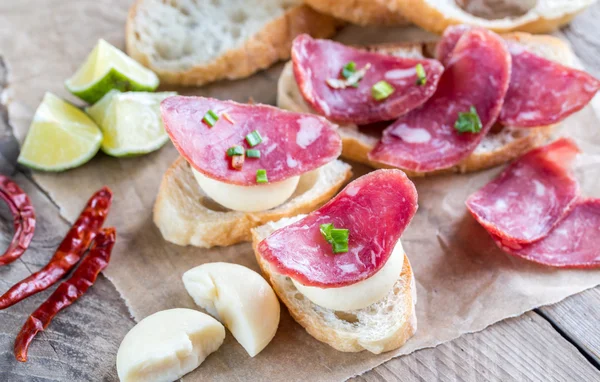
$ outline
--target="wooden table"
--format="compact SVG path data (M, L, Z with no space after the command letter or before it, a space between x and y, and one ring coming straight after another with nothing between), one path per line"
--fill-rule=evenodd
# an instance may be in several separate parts
M453 380L482 381L487 380L600 381L600 286L569 298L557 304L537 309L521 316L498 323L481 332L464 336L435 348L418 351L410 355L394 359L355 379L366 381L394 380L411 381ZM42 348L44 356L26 364L15 362L12 349L15 336L29 314L47 298L53 289L32 297L15 306L0 312L0 381L118 381L115 368L115 355L122 337L135 323L130 317L127 307L111 283L101 276L96 284L83 298L54 320L48 329L37 336L34 346ZM26 256L8 267L0 267L0 290L4 291L11 285L44 265L68 229L69 224L61 218L55 205L33 181L28 173L19 170L13 177L29 194L36 208L38 223L34 240ZM588 70L600 79L600 2L576 18L563 32ZM0 168L5 173L12 172L16 155L10 143L11 133L6 111L0 107ZM7 208L3 204L0 208L1 247L6 247L12 234L12 222ZM0 88L6 80L6 69L0 58Z

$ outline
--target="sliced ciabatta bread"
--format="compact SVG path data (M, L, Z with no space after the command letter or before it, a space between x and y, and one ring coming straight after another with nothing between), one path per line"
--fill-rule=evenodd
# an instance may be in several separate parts
M408 24L407 21L397 9L395 0L304 0L304 2L316 10L325 14L331 15L339 19L355 24L365 26L373 25L374 26L395 26Z
M483 27L501 33L516 31L535 33L548 33L571 21L574 16L597 0L463 0L389 0L394 2L396 7L407 19L426 30L440 34L449 26L459 24L466 24Z
M408 176L420 176L450 172L472 172L499 165L514 159L533 148L542 144L549 138L553 125L530 128L506 127L494 130L485 136L481 143L472 154L459 164L448 169L431 173L420 173L407 171ZM363 163L375 168L383 168L390 167L369 160L367 155L375 146L381 136L381 130L373 127L363 128L350 124L340 126L340 133L343 143L343 149L342 156L357 162ZM573 54L568 45L558 38L546 35L533 35L525 33L512 33L502 36L508 40L517 41L525 46L534 53L567 66L573 66ZM279 107L293 111L315 113L311 106L306 103L298 87L293 73L292 62L288 62L283 70L278 83L278 94L277 103ZM388 44L369 47L367 49L383 52L397 56L418 58L432 57L435 50L435 43L401 43L397 44Z
M289 57L292 39L298 34L307 33L314 36L327 37L332 36L341 23L333 17L321 14L307 6L303 5L301 0L263 0L250 2L242 0L214 1L176 0L169 1L154 0L136 0L129 13L126 26L126 47L129 55L158 74L163 83L196 86L221 79L243 78L276 62Z
M268 223L252 230L252 240L257 260L263 273L292 316L310 335L340 351L347 352L357 352L365 350L377 354L399 348L417 331L416 306L416 290L414 276L406 254L402 271L389 294L382 300L362 309L347 311L336 311L318 306L302 295L296 288L289 277L284 276L274 271L268 262L264 261L256 249L259 242L278 229L299 220L301 216Z
M280 206L266 211L256 212L239 212L226 209L207 197L198 184L187 161L180 156L166 172L163 177L153 211L155 223L166 240L179 245L191 245L201 247L226 246L251 240L251 229L267 222L312 211L328 201L351 177L351 167L347 164L337 160L301 176L297 189L290 199Z

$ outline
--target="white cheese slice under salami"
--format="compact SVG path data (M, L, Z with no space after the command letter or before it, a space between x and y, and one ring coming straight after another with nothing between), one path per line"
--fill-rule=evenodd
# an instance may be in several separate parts
M257 182L257 170L266 170L269 183L282 181L315 169L336 159L341 154L341 141L334 124L319 116L286 111L267 105L252 105L201 97L176 96L165 99L161 104L161 113L165 128L175 147L196 171L212 179L225 183L246 186L254 186ZM240 146L243 150L252 149L260 151L260 158L246 158L241 169L232 168L231 160L226 151L233 146ZM255 131L262 138L259 143L251 146L246 137ZM205 118L210 111L219 118L212 126L206 123Z
M452 167L470 155L490 129L499 115L508 86L510 75L510 55L503 40L497 34L481 29L473 29L465 32L456 44L434 95L422 106L401 117L386 129L380 142L369 154L369 160L412 171L427 172ZM461 113L468 113L471 108L475 109L481 122L481 130L477 132L460 132L454 127Z
M401 170L377 170L361 177L351 183L327 204L300 220L276 231L257 245L258 252L278 273L288 276L305 286L325 288L337 288L354 284L371 277L385 265L397 244L402 234L417 210L417 193L414 185ZM333 253L332 245L324 238L320 230L321 224L332 224L337 228L349 230L348 251L344 253Z

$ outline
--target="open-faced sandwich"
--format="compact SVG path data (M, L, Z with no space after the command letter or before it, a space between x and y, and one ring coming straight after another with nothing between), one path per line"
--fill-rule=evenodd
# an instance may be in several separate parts
M230 245L251 239L250 229L266 222L311 211L329 200L351 176L350 166L336 159L341 151L341 141L334 124L319 116L285 111L271 106L244 104L207 98L178 96L168 98L161 103L161 111L165 129L181 156L164 175L154 208L154 220L166 240L178 244L205 247Z
M377 170L361 177L351 183L327 204L310 214L269 223L253 230L253 244L259 265L281 300L298 323L314 337L341 351L352 352L367 350L377 354L401 347L416 331L415 309L416 297L413 273L400 240L402 234L417 210L417 192L412 182L400 170Z
M353 48L328 40L320 40L304 35L295 38L292 50L292 61L287 64L279 80L278 105L289 110L319 114L339 124L343 143L343 156L378 168L393 167L402 169L411 176L443 172L468 172L488 168L516 158L547 140L552 126L585 106L600 88L600 82L587 73L568 67L572 58L570 50L560 40L550 36L536 36L520 33L502 36L481 28L460 25L448 28L439 43L385 45L362 49Z

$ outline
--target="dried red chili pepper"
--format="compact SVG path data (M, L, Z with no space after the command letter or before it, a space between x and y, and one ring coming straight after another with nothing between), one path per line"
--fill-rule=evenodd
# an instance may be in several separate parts
M70 278L61 284L49 298L35 311L29 317L16 338L14 349L16 359L21 362L27 362L27 357L28 347L35 336L38 332L47 328L54 316L62 310L70 305L85 293L95 282L99 273L108 266L112 249L114 245L116 237L116 231L113 227L103 229L98 233L93 242L90 251Z
M14 234L13 239L3 255L0 255L0 266L9 264L18 259L27 249L33 238L36 223L35 212L32 204L26 193L15 183L10 178L0 175L0 198L6 202L10 209L13 216Z
M73 268L88 248L91 242L102 226L108 213L112 200L112 191L107 187L103 187L92 196L77 220L59 246L49 263L42 269L16 284L0 297L0 309L4 309L36 293L46 289L55 283Z

